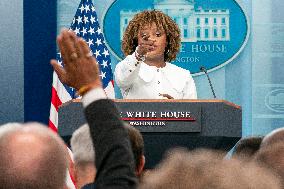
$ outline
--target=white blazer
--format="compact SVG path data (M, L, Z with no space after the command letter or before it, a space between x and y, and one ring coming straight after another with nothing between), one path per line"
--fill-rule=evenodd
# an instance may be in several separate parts
M166 66L162 68L158 68L154 66L150 66L142 62L138 62L134 54L128 56L116 65L115 72L115 79L117 84L120 88L124 99L166 99L158 94L167 94L171 96L175 99L197 99L197 96L195 83L189 71L179 67L173 64L166 62Z

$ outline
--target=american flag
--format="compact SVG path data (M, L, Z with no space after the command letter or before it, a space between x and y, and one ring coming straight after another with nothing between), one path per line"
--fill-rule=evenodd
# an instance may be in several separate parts
M72 21L70 29L74 31L76 35L83 38L87 43L100 66L100 77L101 77L104 89L108 97L114 99L113 75L111 67L111 63L110 56L109 52L105 44L104 37L99 25L95 8L91 0L81 0L75 15ZM77 98L75 89L61 83L58 78L57 74L54 71L53 76L52 95L49 124L49 127L55 131L57 131L58 123L58 118L57 111L58 113L58 108L61 104L73 99ZM59 52L57 55L57 60L60 65L62 65L62 60Z
M78 8L71 24L70 29L74 31L76 35L83 38L87 43L100 66L100 77L101 77L104 89L108 97L114 99L113 75L111 67L111 63L110 56L109 52L105 44L104 37L99 25L94 5L93 6L92 0L81 0ZM50 113L49 122L49 126L53 131L57 132L58 124L58 109L61 104L73 99L80 98L76 93L75 89L61 83L56 73L54 71L53 76L52 93ZM73 188L75 189L74 182L72 175L72 171L69 172L66 183L69 188ZM57 61L62 67L62 60L59 52L57 55ZM72 155L71 151L67 148L70 155L70 164L72 169Z

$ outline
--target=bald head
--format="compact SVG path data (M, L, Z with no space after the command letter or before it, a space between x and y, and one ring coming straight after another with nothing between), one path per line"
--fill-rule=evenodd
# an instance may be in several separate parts
M63 142L61 139L45 126L38 123L29 123L24 125L16 124L10 124L0 127L0 151L1 149L0 158L0 182L2 188L11 188L15 189L22 188L30 188L28 189L38 188L45 189L50 188L58 189L63 187L65 180L67 166L67 162L66 150Z
M279 128L272 131L272 132L265 136L261 144L261 147L272 146L270 145L275 144L279 142L284 142L284 127L280 128Z

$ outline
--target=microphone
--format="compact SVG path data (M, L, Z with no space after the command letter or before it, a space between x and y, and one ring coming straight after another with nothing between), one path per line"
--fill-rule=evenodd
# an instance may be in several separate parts
M211 88L211 90L213 94L214 98L216 98L215 92L212 85L211 81L208 74L207 75L207 71L205 67L203 66L201 66L200 69L203 73L204 72L207 77L209 83Z

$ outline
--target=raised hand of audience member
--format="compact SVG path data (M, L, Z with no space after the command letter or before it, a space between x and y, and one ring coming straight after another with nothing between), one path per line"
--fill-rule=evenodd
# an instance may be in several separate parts
M84 91L88 88L93 88L102 86L101 80L99 76L99 70L97 62L90 51L90 49L84 40L84 39L77 37L73 31L69 31L65 28L57 38L57 42L60 50L63 62L63 68L58 64L56 60L52 59L50 62L58 76L61 82L70 86L76 89L80 94L80 90Z
M96 189L107 189L111 188L122 189L136 189L137 183L137 179L135 175L135 164L128 135L121 122L118 110L117 110L113 101L108 99L102 87L102 83L100 78L98 65L96 59L92 57L92 54L87 44L83 39L79 38L71 31L63 30L57 39L58 44L62 55L63 67L57 64L56 60L51 60L51 63L61 82L75 88L82 97L82 103L86 120L89 126L93 144L95 150L96 158L95 163L97 171L95 182Z

